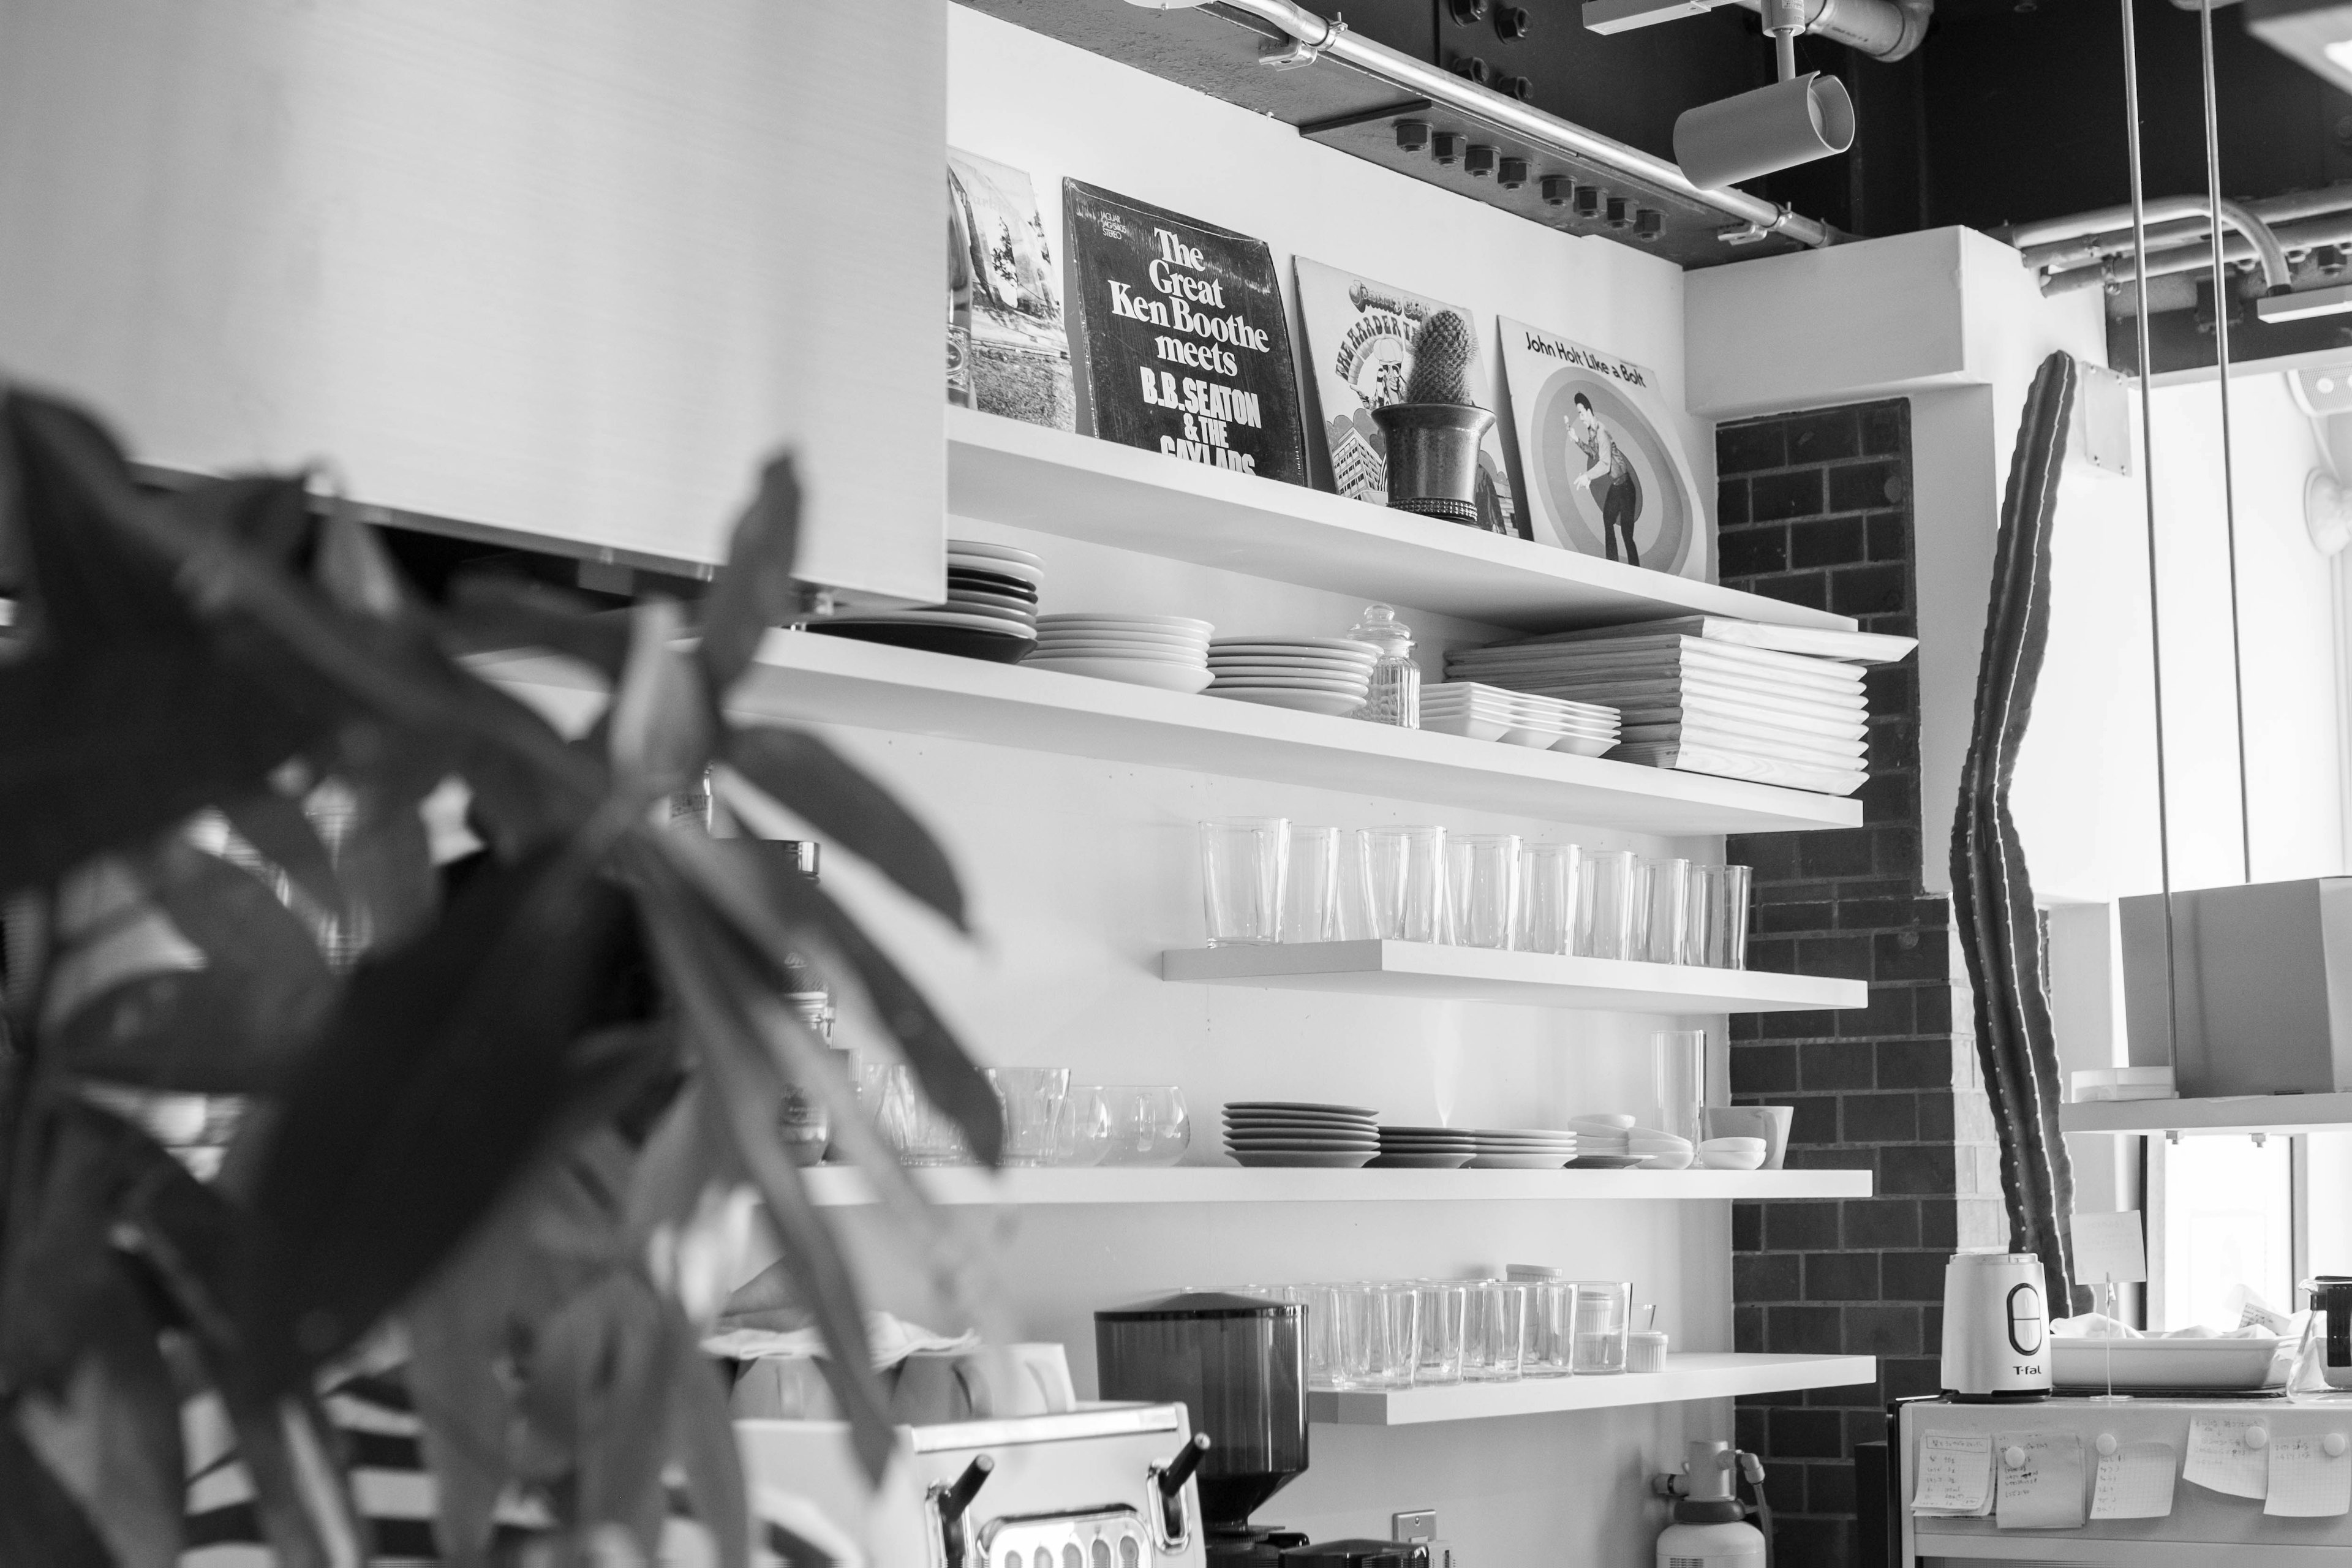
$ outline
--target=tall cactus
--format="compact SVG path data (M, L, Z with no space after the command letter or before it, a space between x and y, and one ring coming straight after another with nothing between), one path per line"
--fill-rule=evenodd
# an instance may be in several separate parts
M1458 311L1442 310L1430 315L1413 339L1413 363L1404 401L1410 404L1470 405L1467 383L1474 351L1469 327Z

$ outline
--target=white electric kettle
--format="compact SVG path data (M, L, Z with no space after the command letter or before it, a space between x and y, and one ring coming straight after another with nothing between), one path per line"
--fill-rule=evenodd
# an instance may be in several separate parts
M1945 1394L1964 1403L2046 1398L2051 1387L2042 1263L2037 1255L1987 1251L1956 1253L1947 1265L1944 1301L1941 1384Z

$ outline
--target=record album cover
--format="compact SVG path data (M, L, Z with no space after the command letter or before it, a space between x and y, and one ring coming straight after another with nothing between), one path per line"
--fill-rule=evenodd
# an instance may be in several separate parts
M951 147L948 152L950 331L948 351L950 398L995 414L1066 430L1076 428L1076 400L1055 252L1041 219L1030 177L1021 170Z

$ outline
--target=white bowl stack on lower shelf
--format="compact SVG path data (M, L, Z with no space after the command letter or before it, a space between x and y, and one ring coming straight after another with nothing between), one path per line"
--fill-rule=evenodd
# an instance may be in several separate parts
M1028 667L1188 693L1199 692L1212 683L1207 656L1213 624L1187 617L1108 614L1061 613L1038 617L1038 646L1022 660Z
M1209 695L1333 716L1350 716L1365 704L1377 652L1370 645L1342 638L1266 635L1218 638L1209 644L1208 666L1214 678Z
M1423 687L1420 700L1420 726L1432 731L1539 749L1553 749L1587 756L1600 756L1619 745L1622 727L1616 710L1601 705L1565 700L1463 680Z

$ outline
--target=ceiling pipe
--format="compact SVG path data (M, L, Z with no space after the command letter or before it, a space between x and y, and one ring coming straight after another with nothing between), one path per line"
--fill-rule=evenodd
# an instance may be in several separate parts
M2210 204L2200 195L2156 199L2144 205L2148 220L2207 219L2210 208L2218 208L2221 222L2249 240L2271 289L2290 288L2291 271L2283 246L2268 226L2240 204L2225 200ZM2107 232L2132 220L2128 209L2109 209L2014 228L2010 240L2024 253L2038 245ZM2129 264L2100 260L2098 264L2057 272L2043 279L2041 289L2045 295L2056 295L2091 287L2105 287L2136 276Z
M1881 61L1893 62L1914 52L1924 39L1932 16L1934 0L1802 0L1806 35L1826 38ZM1738 0L1745 8L1761 13L1764 0Z
M2117 225L2104 231L2081 230L2081 223L2110 217L2116 208L1995 233L2019 247L2025 265L2040 272L2062 271L2105 258L2128 254L2134 247L2129 227ZM2352 210L2352 183L2321 189L2248 201L2241 205L2246 212L2273 228L2282 224ZM2205 238L2210 227L2200 198L2191 216L2147 226L2147 239L2152 250ZM2075 237L2036 241L2040 236L2058 227L2075 229Z
M1704 189L1691 183L1675 165L1472 83L1465 79L1363 37L1341 21L1328 21L1290 0L1216 0L1223 7L1276 27L1289 44L1272 47L1264 58L1268 64L1295 68L1328 58L1400 90L1486 122L1543 149L1589 162L1664 190L1738 221L1743 238L1777 235L1811 247L1828 247L1841 237L1829 226L1737 189ZM1138 0L1167 9L1164 0ZM1178 6L1200 0L1173 0ZM1857 0L1833 0L1843 6Z
M2270 232L2282 251L2291 255L2307 252L2324 246L2352 246L2352 208L2324 216L2273 228ZM2058 274L2043 282L2044 294L2071 292L2096 285L2125 289L2136 281L2137 274L2128 259L2114 259ZM2151 279L2210 268L2210 249L2198 238L2150 254L2147 271ZM2232 266L2261 262L2261 255L2248 240L2235 233L2224 237L2224 261ZM2259 294L2276 294L2265 273L2262 287L2247 291Z

